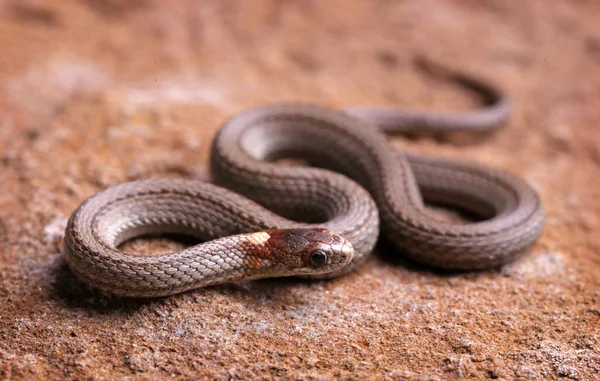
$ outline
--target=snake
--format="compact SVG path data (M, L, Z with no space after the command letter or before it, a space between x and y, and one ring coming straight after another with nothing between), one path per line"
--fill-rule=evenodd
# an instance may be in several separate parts
M439 74L480 95L484 104L476 110L442 113L409 111L396 108L353 107L339 110L303 103L270 104L246 109L225 122L212 142L210 162L213 183L184 178L156 178L137 180L110 186L86 199L69 218L64 237L66 260L73 273L88 285L101 291L124 297L161 297L211 285L274 277L295 276L314 279L328 279L352 272L369 256L381 235L394 246L400 256L432 268L453 271L474 271L496 268L513 261L533 246L543 230L545 214L539 195L526 181L505 171L476 163L405 152L392 145L388 134L425 131L488 131L503 125L510 115L510 103L501 91L483 80L453 70L436 68ZM183 234L197 238L201 243L171 253L147 256L126 252L119 248L124 242L137 237L157 234ZM431 212L428 204L441 205L466 212L475 217L468 221L451 221ZM307 166L281 162L289 158L303 161Z

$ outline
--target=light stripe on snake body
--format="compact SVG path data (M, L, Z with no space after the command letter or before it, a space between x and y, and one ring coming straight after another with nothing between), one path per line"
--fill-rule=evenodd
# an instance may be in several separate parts
M396 110L348 109L346 113L318 107L294 104L259 107L243 112L225 123L213 142L211 164L214 179L221 187L192 180L174 179L150 179L116 185L96 194L84 202L70 218L65 237L66 258L74 273L89 284L111 293L128 296L162 296L212 284L267 277L297 275L321 278L339 276L357 267L372 250L378 238L380 220L383 233L403 254L418 262L444 269L473 270L495 267L510 262L534 243L543 230L544 212L537 193L522 180L505 172L474 164L404 153L396 149L373 124L381 125L385 131L405 131L414 127L431 130L488 129L500 124L508 117L508 103L494 88L464 76L455 76L455 80L478 91L487 98L489 105L481 110L458 115L414 114ZM128 239L149 233L185 233L209 241L172 254L146 257L123 253L116 246ZM461 224L434 218L425 208L424 201L448 205L475 213L486 220ZM320 168L277 165L273 160L290 157L303 159Z

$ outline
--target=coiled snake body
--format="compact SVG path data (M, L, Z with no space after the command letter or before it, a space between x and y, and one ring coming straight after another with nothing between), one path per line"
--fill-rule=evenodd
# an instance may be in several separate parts
M225 124L213 142L211 168L216 185L185 179L150 179L115 185L90 197L71 215L65 235L66 259L74 273L89 284L107 292L125 296L164 296L207 285L267 277L296 275L320 278L334 277L351 271L367 257L377 241L380 225L384 236L409 258L434 267L461 270L473 270L495 267L511 261L535 242L544 227L544 211L536 192L520 179L505 172L480 165L405 153L394 148L381 131L432 130L486 130L503 123L509 112L508 104L499 92L482 82L454 73L451 78L477 91L486 98L487 106L475 112L445 115L408 113L397 110L349 109L343 112L306 105L273 105L251 109L236 116ZM138 256L118 251L118 245L131 238L151 233L182 233L195 236L206 242L175 253L156 256ZM443 204L470 211L482 217L482 221L460 224L435 218L424 208L424 201ZM288 157L304 159L315 167L283 166L271 161Z

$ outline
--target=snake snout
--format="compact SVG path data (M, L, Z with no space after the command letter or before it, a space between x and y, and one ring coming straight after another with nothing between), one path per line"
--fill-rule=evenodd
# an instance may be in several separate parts
M340 236L336 236L334 244L332 244L332 248L335 255L332 259L332 264L334 265L343 266L351 262L354 256L354 247L349 241L344 238Z

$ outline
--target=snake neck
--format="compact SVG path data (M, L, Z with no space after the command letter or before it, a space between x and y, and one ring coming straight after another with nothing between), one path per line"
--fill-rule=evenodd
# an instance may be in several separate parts
M201 287L246 280L285 275L285 269L273 258L273 250L269 251L266 244L270 236L265 232L252 233L230 236L193 246L174 253L152 256L142 256L123 252L107 245L88 232L76 232L71 229L65 239L66 247L66 259L75 274L97 289L121 296L131 297L166 296ZM89 255L87 248L102 248L104 255Z

